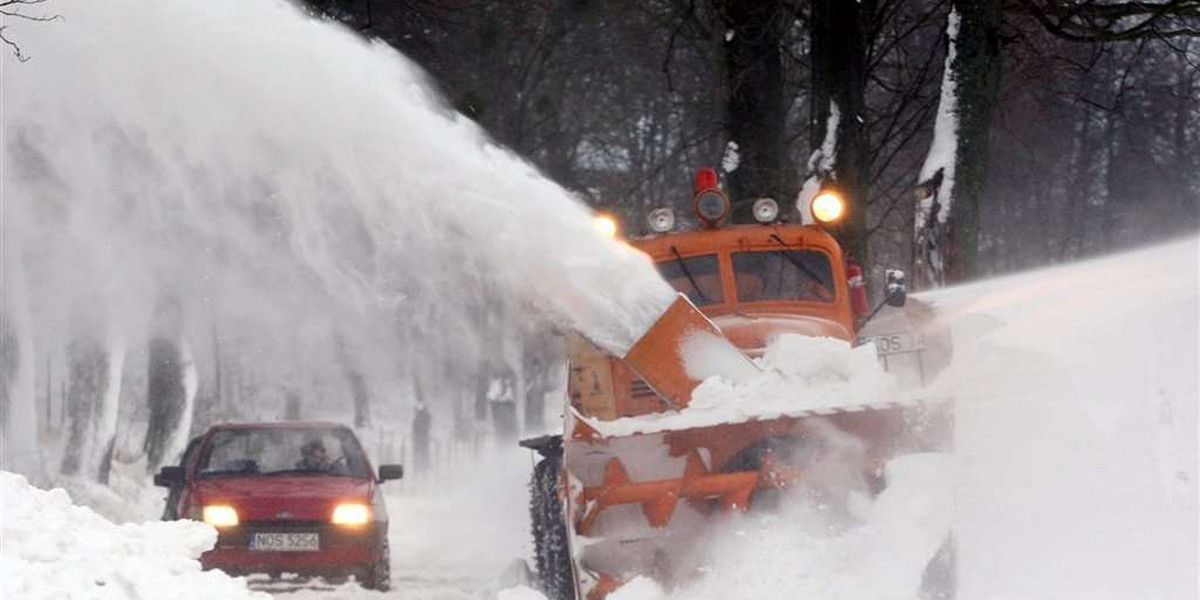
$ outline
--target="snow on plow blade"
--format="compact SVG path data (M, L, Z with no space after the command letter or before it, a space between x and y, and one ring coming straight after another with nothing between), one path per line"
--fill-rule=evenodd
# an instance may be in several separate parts
M667 310L632 348L623 359L663 401L676 410L684 408L690 403L692 391L706 378L717 374L737 382L756 375L758 370L745 355L727 340L713 322L700 312L684 294L680 293Z

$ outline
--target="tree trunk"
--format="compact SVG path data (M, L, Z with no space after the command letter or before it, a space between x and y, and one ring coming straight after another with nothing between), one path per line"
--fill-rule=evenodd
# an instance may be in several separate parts
M125 354L125 346L119 338L110 334L106 355L107 377L107 384L95 415L94 428L95 449L86 461L88 474L93 476L101 483L108 484L117 435L120 404L120 393Z
M191 426L197 382L196 371L189 348L183 340L182 309L176 300L168 298L160 308L156 325L157 330L148 343L147 400L149 411L148 429L144 444L150 472L155 472L164 464L175 459L185 447Z
M107 480L115 435L124 354L119 343L111 342L107 345L89 333L80 333L70 344L67 351L68 371L68 391L64 409L68 422L68 435L64 449L61 472L68 475L80 474L90 479L100 481Z
M824 157L827 167L811 160L809 178L815 178L820 187L836 189L847 202L846 216L833 231L851 258L863 263L867 261L867 222L870 167L864 119L866 75L864 16L870 12L874 3L870 1L813 0L810 29L812 67L812 99L809 127L811 146L816 149L830 146L828 123L835 110L838 117L832 157Z
M40 474L41 465L37 442L37 421L35 401L35 373L32 326L25 286L24 274L14 243L0 247L0 469L18 472L31 476Z
M955 189L951 216L953 220L954 246L947 275L951 281L965 281L981 275L978 262L980 201L984 195L988 171L991 127L998 98L1002 67L1000 31L1002 23L1002 6L1000 0L953 0L952 5L961 18L956 56L952 68L958 94L958 151L956 160Z
M358 428L366 428L370 422L370 397L366 383L357 362L347 349L344 338L339 334L336 341L337 345L338 357L348 384L350 386L354 404L354 425Z
M757 2L727 0L720 5L728 27L725 42L725 61L728 95L725 126L729 141L738 145L739 166L728 175L728 189L733 206L733 221L738 222L754 222L751 212L753 200L769 196L783 203L794 196L794 170L787 156L785 140L786 112L782 52L783 36L790 21L781 3L776 0Z
M1192 186L1197 180L1197 155L1192 150L1193 144L1189 139L1189 131L1195 132L1192 123L1194 111L1189 109L1194 106L1197 95L1195 73L1191 64L1181 58L1180 91L1176 96L1177 102L1175 113L1174 144L1174 163L1173 175L1177 178L1178 208L1176 227L1181 231L1193 231L1200 222L1200 194L1195 193Z
M1095 109L1089 105L1080 109L1076 156L1071 183L1067 193L1068 201L1063 222L1064 226L1057 255L1060 262L1078 257L1082 252L1086 241L1088 222L1087 204L1089 199L1097 149L1096 138L1092 133L1092 122L1095 118Z
M144 446L148 461L148 469L152 472L157 471L166 459L168 440L182 419L186 393L183 381L183 361L179 346L170 337L155 337L148 342L147 399L149 410L148 428Z

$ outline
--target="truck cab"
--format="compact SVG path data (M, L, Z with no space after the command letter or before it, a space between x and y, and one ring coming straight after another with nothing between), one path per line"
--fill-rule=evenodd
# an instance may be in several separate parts
M551 600L601 600L641 574L665 584L696 570L705 523L724 512L769 509L784 490L805 481L814 464L837 464L867 492L877 493L884 485L881 466L889 458L917 447L909 424L923 421L919 407L901 407L888 397L849 405L817 404L789 393L739 406L732 413L711 402L692 404L692 392L713 375L751 381L762 372L752 359L762 356L778 337L789 334L838 340L853 346L870 316L860 268L847 260L836 240L823 228L842 217L845 203L830 189L814 195L801 223L785 223L774 200L758 199L751 210L758 224L728 224L731 203L720 189L713 169L699 170L692 201L699 227L677 232L673 212L658 208L647 219L651 234L624 242L647 256L679 296L623 356L615 356L578 334L567 335L568 381L563 432L521 442L541 455L531 482L531 518L539 583ZM901 305L905 293L898 277L886 292L888 304ZM616 235L615 221L598 215L597 229ZM696 363L717 364L720 372L705 375ZM845 446L839 441L851 438L862 442ZM853 457L839 455L853 446Z
M855 342L867 303L859 266L849 263L836 239L818 223L835 223L844 212L843 200L833 192L820 193L809 208L812 222L797 224L782 222L778 205L771 198L756 201L753 212L758 224L727 224L731 204L717 184L715 171L703 169L697 174L693 205L700 228L676 230L674 215L667 209L657 209L648 216L649 235L624 241L653 260L661 276L709 319L732 344L749 357L759 357L778 334L796 334ZM567 347L570 370L568 390L572 406L585 416L606 420L644 415L676 408L642 380L621 357L609 355L580 336L569 336ZM617 227L604 214L597 217L597 228L615 234Z

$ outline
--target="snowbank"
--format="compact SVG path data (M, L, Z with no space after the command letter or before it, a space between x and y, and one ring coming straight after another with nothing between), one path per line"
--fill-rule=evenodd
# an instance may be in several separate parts
M1113 257L1008 277L921 296L954 331L954 360L938 380L956 395L956 498L960 599L1006 598L1073 599L1193 599L1197 597L1197 413L1200 327L1200 245L1195 238Z
M244 580L231 578L219 571L202 571L197 557L215 543L217 533L209 526L192 521L152 522L139 525L116 525L87 508L72 504L70 496L62 489L46 491L31 487L23 476L0 471L0 597L13 600L174 600L266 600L270 596L247 590Z
M499 591L495 600L546 600L546 597L541 593L529 587L521 585Z

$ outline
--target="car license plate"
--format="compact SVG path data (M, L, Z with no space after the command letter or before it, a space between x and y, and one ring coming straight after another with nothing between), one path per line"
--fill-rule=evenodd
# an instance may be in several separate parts
M251 539L250 550L261 551L302 552L319 550L319 533L314 532L310 533L255 533Z

